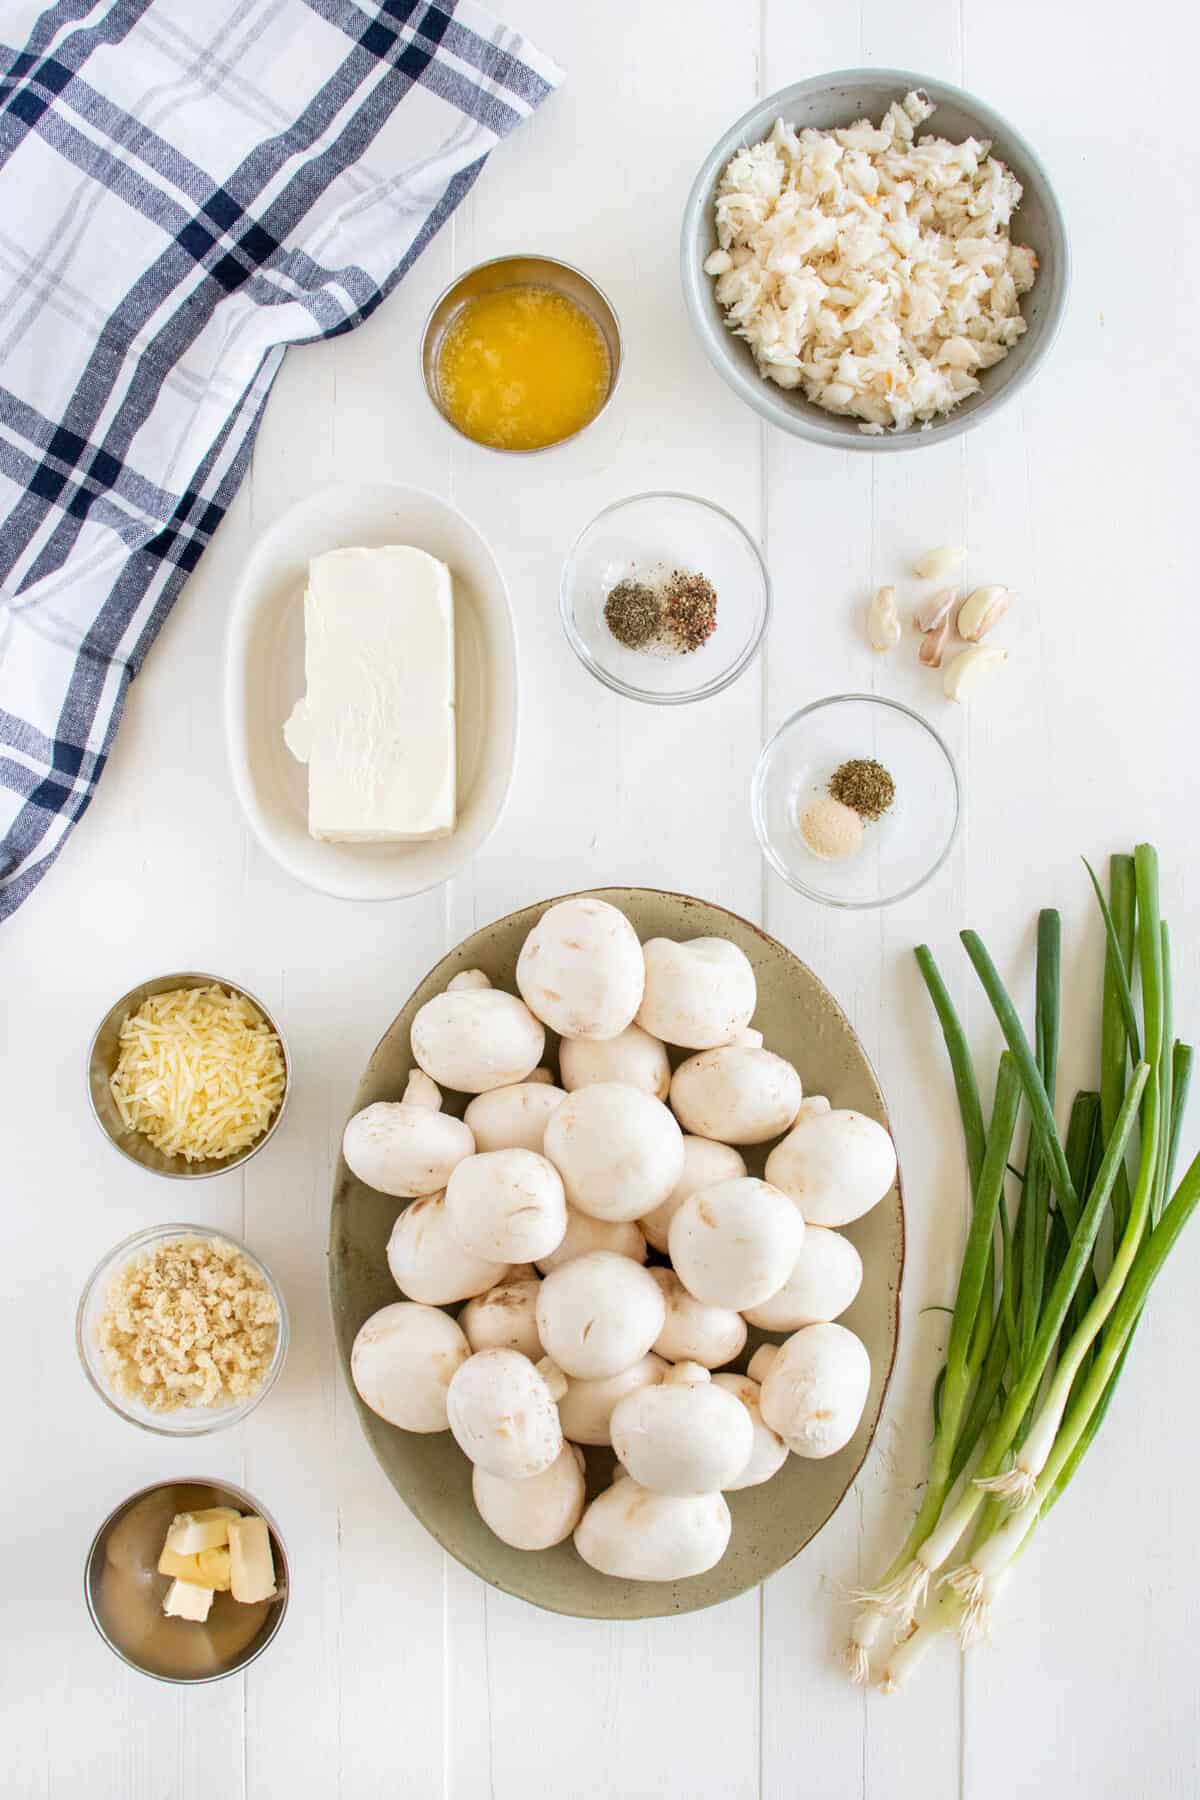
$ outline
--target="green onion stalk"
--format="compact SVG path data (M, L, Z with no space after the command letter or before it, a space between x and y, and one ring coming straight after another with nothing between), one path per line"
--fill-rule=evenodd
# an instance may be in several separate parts
M875 1588L861 1593L847 1658L854 1679L868 1679L870 1654L886 1625L897 1637L882 1674L885 1690L901 1686L936 1635L955 1630L966 1645L987 1634L996 1597L1039 1522L1064 1494L1106 1416L1151 1287L1200 1199L1200 1156L1171 1191L1193 1056L1190 1047L1173 1040L1169 936L1159 915L1157 854L1144 844L1131 857L1113 857L1108 898L1089 868L1104 922L1106 946L1098 1082L1074 1098L1065 1145L1058 1134L1053 1111L1060 1021L1058 916L1045 912L1039 921L1035 1051L982 939L968 930L961 938L1005 1039L990 1123L985 1126L966 1039L931 953L922 945L916 957L942 1028L963 1118L973 1205L944 1366L938 1378L935 1432L925 1496L906 1542ZM1009 1220L1003 1190L1021 1105L1029 1115L1029 1135L1016 1218ZM1096 1245L1107 1220L1114 1244L1107 1270L1100 1271ZM999 1293L994 1293L993 1244L998 1243ZM1126 1159L1137 1142L1132 1182Z
M1012 1468L1005 1473L980 1478L979 1483L1019 1507L1032 1501L1036 1483L1054 1446L1072 1390L1084 1360L1119 1298L1166 1181L1167 1140L1161 1114L1169 1083L1170 1056L1164 1045L1164 1020L1167 1004L1163 931L1159 920L1157 866L1153 851L1144 845L1136 854L1139 948L1143 1002L1146 1099L1142 1121L1142 1149L1139 1171L1128 1216L1109 1272L1065 1347L1060 1350L1052 1383Z
M991 1263L993 1232L1002 1201L1005 1172L1015 1130L1021 1090L1015 1063L1007 1053L1001 1058L990 1130L982 1140L968 1149L974 1184L975 1198L952 1319L929 1476L924 1499L907 1541L876 1593L859 1595L862 1606L852 1632L847 1661L854 1679L865 1680L870 1650L888 1614L898 1610L907 1621L912 1615L921 1595L909 1596L901 1586L913 1557L936 1522L951 1486L954 1451L980 1359L977 1322ZM952 1025L948 1034L952 1064L970 1072L969 1057L959 1062L959 1049L965 1050L965 1041ZM978 1100L972 1074L969 1085L969 1104Z

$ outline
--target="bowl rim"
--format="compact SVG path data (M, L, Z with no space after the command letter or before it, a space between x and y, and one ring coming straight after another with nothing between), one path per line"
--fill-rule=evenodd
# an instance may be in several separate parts
M745 110L709 149L691 186L683 213L680 234L680 275L687 315L709 362L725 382L759 416L789 435L837 450L889 453L932 446L967 432L993 414L1037 373L1057 341L1070 296L1072 265L1069 231L1059 198L1044 161L1023 134L989 104L955 84L908 70L880 66L828 71L782 87ZM865 84L893 88L925 90L936 106L948 102L973 115L994 144L999 137L1018 152L1035 176L1058 240L1058 288L1040 325L1040 337L1033 353L967 410L957 407L925 428L918 426L876 434L842 430L821 420L817 406L803 412L769 390L770 384L756 372L741 368L723 341L731 335L723 323L719 333L711 328L700 301L707 278L697 255L702 225L718 177L738 141L748 141L751 131L761 134L765 119L782 113L796 99L836 87Z
M349 1171L340 1152L334 1169L326 1258L328 1306L338 1364L372 1455L399 1498L441 1549L492 1587L542 1611L619 1625L703 1611L758 1588L790 1565L818 1538L845 1504L876 1443L885 1412L898 1357L903 1327L902 1291L907 1255L907 1234L903 1164L897 1147L897 1166L894 1187L897 1211L897 1242L890 1356L883 1373L876 1413L861 1454L829 1512L808 1538L778 1565L734 1595L710 1597L681 1609L665 1606L659 1610L619 1617L603 1612L582 1612L548 1598L534 1599L510 1585L493 1570L446 1544L431 1517L402 1493L372 1444L367 1427L374 1416L354 1387L350 1370L350 1342L343 1348L343 1331L336 1304L335 1271L338 1255L339 1197ZM418 992L456 961L466 942L509 926L527 913L546 910L572 898L608 898L623 891L707 908L728 917L775 950L781 950L817 984L859 1051L879 1098L883 1124L896 1143L892 1116L874 1061L839 1000L805 960L766 927L720 903L670 889L610 883L603 886L569 892L533 901L478 927L444 953L412 989L376 1043L360 1077L360 1086L401 1016L413 1002ZM675 1583L645 1584L662 1587L669 1595Z
M666 705L688 704L713 697L738 680L759 653L772 616L773 592L769 570L760 545L736 516L714 501L678 490L652 489L628 495L607 504L582 526L573 539L564 558L559 579L559 611L564 633L579 662L602 684L622 697L643 703ZM746 542L761 578L761 597L755 626L737 659L724 672L698 687L677 692L661 693L631 685L609 671L593 656L576 627L568 593L568 576L584 538L605 518L638 503L659 500L682 501L722 518Z
M919 892L944 866L956 842L962 821L962 788L956 761L942 734L919 711L897 699L865 692L845 692L821 697L790 713L760 748L751 779L750 806L753 825L762 856L787 885L806 898L842 911L873 911L897 904ZM762 793L772 754L786 734L809 715L829 707L853 702L882 707L903 715L922 727L940 750L950 774L955 803L952 824L939 856L919 878L894 894L868 900L841 899L806 884L791 871L772 846L762 816Z
M284 1292L266 1262L237 1236L212 1225L181 1222L169 1222L140 1228L115 1244L95 1263L81 1291L75 1314L75 1342L80 1365L90 1386L107 1407L122 1420L156 1436L176 1440L210 1436L248 1419L275 1386L283 1369L290 1346L290 1321ZM158 1241L190 1235L231 1244L260 1272L275 1299L279 1314L276 1345L270 1365L258 1389L244 1400L224 1409L224 1415L193 1426L158 1424L127 1408L104 1384L93 1367L87 1348L87 1313L98 1283L119 1259L127 1261L142 1248ZM190 1409L180 1408L176 1417Z
M291 1567L285 1543L274 1516L247 1490L238 1484L222 1478L180 1476L152 1482L137 1490L113 1507L94 1533L84 1558L83 1585L85 1607L98 1636L115 1656L138 1674L168 1686L191 1687L211 1684L243 1672L265 1652L278 1636L289 1606L291 1585ZM224 1670L193 1676L169 1675L150 1669L139 1663L117 1645L98 1616L92 1591L91 1573L94 1560L104 1536L122 1515L140 1500L164 1487L199 1486L228 1494L248 1504L249 1509L264 1520L281 1559L283 1580L276 1583L279 1603L275 1609L273 1622L250 1654Z
M293 1067L290 1049L285 1034L270 1010L255 993L238 982L203 971L178 970L159 976L151 976L135 984L105 1011L90 1037L86 1056L85 1076L89 1110L104 1138L125 1160L149 1174L173 1180L192 1181L209 1179L230 1173L242 1167L263 1149L275 1133L284 1115L291 1092ZM137 1157L114 1136L97 1108L93 1092L92 1076L96 1065L98 1039L118 1011L131 1011L134 996L156 983L170 984L178 982L190 988L213 985L233 990L256 1007L279 1042L283 1055L285 1072L284 1089L274 1115L262 1135L234 1158L209 1166L184 1169L157 1168ZM171 992L170 985L156 986L156 993Z
M599 421L609 407L617 390L624 367L623 333L618 312L609 295L596 280L576 265L539 251L507 253L483 259L457 274L439 293L430 306L419 334L417 351L424 389L435 412L456 436L480 449L499 457L522 457L542 455L574 442ZM611 319L616 342L616 357L611 366L609 384L604 400L596 412L574 431L549 443L524 449L512 449L484 442L471 436L454 423L441 404L430 371L427 351L435 317L443 305L460 285L477 273L504 263L518 261L541 263L551 269L565 271L575 277L599 298Z

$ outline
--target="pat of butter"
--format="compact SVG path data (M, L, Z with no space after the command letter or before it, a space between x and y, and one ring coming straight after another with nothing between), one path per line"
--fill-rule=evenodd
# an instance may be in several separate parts
M252 1603L271 1598L277 1592L268 1527L263 1519L256 1515L246 1515L229 1527L229 1542L231 1589L234 1601Z
M231 1586L231 1556L228 1547L219 1547L200 1552L195 1559L201 1584L218 1591L229 1591Z
M164 1614L197 1622L206 1622L214 1597L213 1589L176 1578L164 1598L163 1607Z
M181 1555L172 1549L169 1542L164 1544L157 1566L158 1573L169 1577L202 1585L216 1585L206 1583L203 1578L198 1554Z
M217 1507L177 1515L168 1531L165 1548L180 1557L194 1556L205 1550L223 1547L228 1543L231 1523L240 1517L235 1508Z
M304 604L306 693L283 728L289 750L309 767L309 834L319 840L358 842L413 841L441 836L453 831L456 815L456 753L454 608L450 571L441 561L414 547L390 546L374 549L344 548L312 558Z

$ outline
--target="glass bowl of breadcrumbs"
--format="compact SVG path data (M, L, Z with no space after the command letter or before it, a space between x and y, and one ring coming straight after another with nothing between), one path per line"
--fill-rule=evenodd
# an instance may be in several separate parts
M272 1388L286 1359L289 1331L284 1297L269 1270L248 1248L229 1235L203 1225L167 1224L140 1231L114 1247L91 1274L77 1307L76 1344L85 1375L102 1400L123 1418L148 1431L169 1436L197 1436L221 1430L246 1418Z

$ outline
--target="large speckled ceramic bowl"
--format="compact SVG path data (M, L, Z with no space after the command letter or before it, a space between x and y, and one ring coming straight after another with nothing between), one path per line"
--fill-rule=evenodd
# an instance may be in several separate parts
M896 1350L904 1233L899 1187L847 1232L865 1260L864 1286L843 1321L863 1339L872 1360L872 1383L860 1429L843 1453L819 1462L790 1457L770 1482L728 1495L734 1530L724 1558L709 1573L674 1583L630 1583L601 1576L581 1561L570 1541L547 1552L519 1553L494 1537L473 1508L470 1465L448 1433L415 1436L394 1428L357 1402L362 1426L379 1462L410 1509L452 1555L492 1585L544 1608L576 1616L627 1619L679 1614L732 1598L754 1587L797 1555L837 1510L863 1462L878 1422ZM610 888L593 891L626 913L641 937L725 936L747 952L756 972L759 1002L754 1021L770 1047L796 1063L808 1093L825 1093L835 1106L856 1108L888 1124L886 1109L870 1063L844 1014L816 976L782 944L719 906L676 894L642 889ZM347 1382L353 1337L371 1313L399 1297L385 1261L386 1242L402 1203L367 1188L339 1160L331 1215L330 1284L337 1343ZM416 1010L464 969L481 967L496 985L515 990L514 971L521 942L551 901L543 901L479 930L437 965L413 993L375 1050L356 1094L353 1111L379 1099L400 1098L411 1066L410 1027ZM589 1496L607 1484L614 1461L610 1450L587 1451ZM760 1174L768 1145L747 1153L750 1170ZM752 1331L739 1369L767 1334ZM446 1094L447 1108L461 1115L466 1097Z

